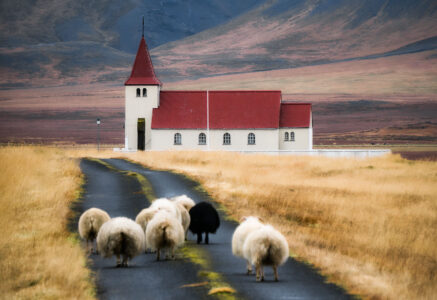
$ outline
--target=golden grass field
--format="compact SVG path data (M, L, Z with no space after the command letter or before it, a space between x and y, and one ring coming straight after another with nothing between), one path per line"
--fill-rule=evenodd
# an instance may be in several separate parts
M5 294L26 298L77 297L73 294L60 296L65 289L92 297L92 290L89 284L89 274L84 267L84 256L77 243L73 242L65 227L68 206L79 186L78 164L66 157L126 157L152 168L172 170L185 174L199 181L215 200L222 204L235 220L248 215L259 215L287 236L292 255L317 267L331 281L340 284L350 292L371 299L434 299L437 295L437 254L435 250L437 231L437 162L421 161L408 161L397 155L368 159L341 159L318 157L250 155L226 152L146 152L123 154L110 151L80 150L66 150L22 147L0 149L3 174L1 178L2 208L1 224L8 234L2 236L1 269ZM23 220L31 220L31 225L24 225ZM28 249L29 255L23 255L22 249Z
M80 170L76 161L68 158L62 150L45 147L0 147L0 168L2 173L0 177L0 227L2 231L0 238L0 299L93 299L95 294L93 285L90 279L90 270L87 269L85 251L81 248L76 236L67 231L67 217L70 213L69 205L77 198L82 180Z

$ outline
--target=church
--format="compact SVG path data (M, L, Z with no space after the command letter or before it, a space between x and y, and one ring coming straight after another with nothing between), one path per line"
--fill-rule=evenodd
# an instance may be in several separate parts
M263 151L298 150L312 150L312 141L313 137L311 104L282 101L281 91L274 90L232 91L169 91L161 90L162 84L156 76L146 42L143 36L140 42L130 77L125 81L125 150L131 151L140 150L200 150Z

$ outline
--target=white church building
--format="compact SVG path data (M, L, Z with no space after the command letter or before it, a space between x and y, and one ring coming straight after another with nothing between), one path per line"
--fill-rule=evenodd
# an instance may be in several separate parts
M282 101L281 91L173 91L161 91L162 84L156 76L144 37L142 37L130 77L125 83L125 150L217 150L250 151L307 150L312 150L313 141L312 116L311 104Z

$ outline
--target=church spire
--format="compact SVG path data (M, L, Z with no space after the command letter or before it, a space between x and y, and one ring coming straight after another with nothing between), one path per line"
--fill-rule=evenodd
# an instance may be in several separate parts
M133 67L132 70L131 75L125 83L125 85L161 85L161 83L155 74L151 58L148 49L144 36L144 15L143 18L143 27L142 36Z

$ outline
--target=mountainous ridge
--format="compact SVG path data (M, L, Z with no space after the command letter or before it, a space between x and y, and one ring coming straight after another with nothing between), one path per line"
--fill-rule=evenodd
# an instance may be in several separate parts
M113 81L123 82L129 73L141 34L141 16L146 15L145 35L158 76L165 82L177 81L212 76L284 69L405 54L436 49L437 0L367 0L279 0L211 1L191 0L187 1L167 0L156 1L146 0L115 0L75 1L18 0L0 2L0 88L6 88Z

